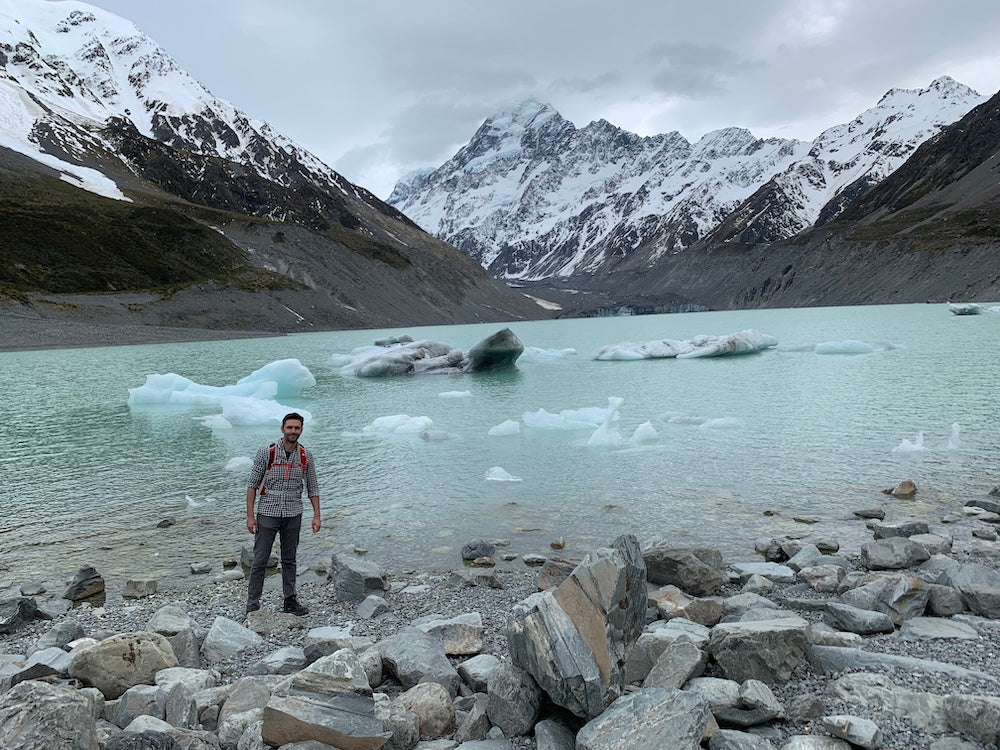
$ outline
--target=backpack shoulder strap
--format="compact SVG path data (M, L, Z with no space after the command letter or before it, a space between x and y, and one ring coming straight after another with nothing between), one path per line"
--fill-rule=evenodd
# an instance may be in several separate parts
M268 452L268 460L266 465L265 472L270 470L275 461L276 453L276 442L269 445Z
M306 450L303 446L299 445L300 457L300 464L304 475L307 468L308 463Z

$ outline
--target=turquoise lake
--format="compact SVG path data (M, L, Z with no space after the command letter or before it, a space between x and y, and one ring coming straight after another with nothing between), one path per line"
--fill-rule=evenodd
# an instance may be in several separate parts
M328 559L331 550L361 547L377 562L398 569L446 569L459 565L461 545L475 538L506 539L510 553L550 553L550 541L565 541L561 555L578 556L626 531L646 540L717 546L728 559L752 559L754 539L802 531L857 542L856 509L883 505L891 516L938 517L1000 485L1000 315L953 316L944 305L883 306L711 312L508 324L530 352L510 374L432 375L371 379L342 377L330 358L389 335L432 339L465 350L504 326L495 324L315 333L251 340L0 353L0 418L8 436L0 464L0 578L69 578L81 564L92 564L107 577L146 575L189 577L188 563L236 558L249 537L244 527L245 463L257 448L279 437L277 425L210 429L202 420L221 411L215 406L128 406L129 389L141 386L150 373L176 373L204 385L227 386L272 361L296 357L317 380L286 406L311 412L301 441L316 454L326 527L317 535L304 533L301 554L306 562ZM720 358L595 361L592 353L610 343L736 333L749 328L777 338L779 346L758 353ZM623 398L614 426L620 445L588 446L595 427L548 429L525 423L524 413L608 407L609 397ZM365 432L378 418L397 415L429 418L435 439ZM915 501L898 501L881 493L907 477L919 487ZM491 437L488 430L507 421L518 422L518 433ZM521 481L491 481L485 477L494 469ZM646 441L630 440L643 424ZM807 528L793 516L818 519Z

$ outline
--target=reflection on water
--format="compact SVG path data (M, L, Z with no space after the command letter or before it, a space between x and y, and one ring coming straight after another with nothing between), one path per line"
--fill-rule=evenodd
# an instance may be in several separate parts
M452 568L465 541L480 537L510 540L510 553L549 552L552 539L566 539L562 556L577 556L627 530L644 539L714 545L731 557L749 557L755 537L805 531L859 544L863 531L850 510L888 503L889 511L934 516L1000 484L997 444L1000 398L995 387L1000 316L955 317L942 306L906 306L746 311L511 324L525 345L560 354L532 357L515 373L474 376L446 375L385 379L341 378L328 359L384 336L405 333L466 349L501 326L489 325L322 333L267 339L0 354L0 421L10 434L0 461L0 553L8 576L69 576L82 564L94 564L106 577L184 572L193 561L234 559L250 538L244 527L245 464L258 447L278 437L277 428L208 429L200 423L215 407L127 407L128 388L143 384L147 374L174 372L206 385L228 385L273 360L296 357L311 370L318 383L286 406L313 413L302 440L316 453L325 516L324 531L303 536L303 559L324 561L333 548L360 546L380 563L412 567ZM722 359L597 362L590 357L599 347L617 342L727 334L749 328L777 337L782 346L758 354ZM624 398L615 427L624 441L620 447L587 447L593 429L548 429L524 423L525 412L606 408L609 396ZM443 440L364 434L378 416L428 417ZM880 491L911 477L919 487L917 501L899 511ZM648 422L657 435L650 443L628 444L637 427ZM491 437L488 430L508 420L520 423L519 433ZM492 466L524 481L486 481ZM893 450L923 432L923 450ZM820 522L807 528L791 519L796 515L816 516ZM839 342L834 354L818 354L816 343ZM440 398L439 393L469 391L467 398ZM851 341L889 344L865 349Z

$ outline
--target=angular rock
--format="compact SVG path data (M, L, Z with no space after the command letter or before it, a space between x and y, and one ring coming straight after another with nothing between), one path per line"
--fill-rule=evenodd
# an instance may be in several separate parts
M876 540L885 539L895 537L908 537L919 534L927 534L929 530L928 524L923 521L912 519L904 519L896 522L873 522L870 527Z
M245 649L263 643L261 636L237 622L221 616L216 616L202 644L201 655L208 662L217 662L235 657Z
M836 737L843 739L855 746L870 750L881 747L882 742L880 729L873 721L852 715L840 714L821 717L821 723L825 731Z
M837 591L845 575L844 569L839 565L827 564L822 564L803 568L798 571L797 579L805 583L813 590L822 593L832 593Z
M490 674L500 664L500 660L492 654L480 654L459 664L457 671L468 686L475 692L488 693L488 682Z
M479 539L468 542L462 547L461 556L463 560L469 562L481 557L493 557L496 553L496 546L490 541L483 539Z
M478 693L472 696L472 704L464 714L464 718L461 718L454 736L455 740L460 743L485 739L492 726L488 716L488 695L484 693ZM537 725L536 727L536 747L537 745Z
M823 621L837 630L863 635L894 632L895 628L893 621L887 614L880 612L835 602L827 602Z
M76 750L99 750L94 717L94 704L90 697L77 690L36 681L27 681L17 684L0 697L0 747L13 749L72 748Z
M566 580L556 588L533 595L516 605L508 623L508 646L514 664L526 670L555 703L582 717L595 717L622 692L624 685L623 665L628 651L639 636L645 619L646 593L645 586L646 572L637 542L633 536L618 537L612 547L599 549L589 554Z
M525 735L530 731L539 715L542 699L542 693L534 679L525 671L510 663L503 662L491 672L487 708L487 713L491 722L502 730L505 736Z
M139 732L123 732L115 736L104 746L104 750L181 750L175 739L165 732L148 730Z
M382 723L383 729L391 734L387 743L383 746L383 750L410 750L416 746L420 739L419 722L418 717L399 703L383 693L375 693L373 697L375 718ZM314 750L324 750L322 747ZM300 750L309 750L307 747Z
M775 562L743 562L741 563L732 563L728 566L731 571L736 574L740 582L747 583L752 576L760 576L772 582L783 583L792 583L795 579L795 571L786 565L779 564Z
M991 696L955 694L944 697L946 720L950 728L972 737L988 745L1000 746L1000 698Z
M37 606L34 598L26 597L17 597L0 602L0 634L10 634L26 623L35 618L37 611Z
M438 739L451 735L456 730L456 712L451 696L444 687L437 683L429 682L416 685L399 696L398 700L407 709L418 717L420 736L423 739Z
M775 746L768 739L748 733L734 730L721 729L713 735L708 744L709 750L774 750Z
M369 594L382 592L388 589L387 577L384 570L375 563L356 555L333 553L328 576L338 601L347 602L362 602Z
M449 655L467 655L480 653L483 648L484 627L481 615L477 612L471 612L462 614L449 618L439 615L430 615L416 619L410 625L441 640L445 653Z
M91 566L83 566L78 571L61 597L73 601L79 601L101 593L105 591L105 582L102 576Z
M42 635L34 645L33 650L41 650L51 647L56 647L61 649L65 649L69 643L85 636L85 632L82 626L77 622L73 620L65 620L56 624Z
M683 617L691 621L710 627L718 623L722 616L723 606L719 600L714 598L697 598L689 596L676 586L668 585L650 593L648 597L651 604L655 605L662 619L667 620L677 617Z
M139 716L151 716L165 721L165 697L158 687L151 685L137 685L127 689L116 702L111 719L111 723L123 729Z
M387 600L383 597L375 594L370 594L357 606L356 611L359 617L363 619L371 619L385 613L391 611L391 606Z
M171 636L194 627L195 623L188 613L176 605L165 605L156 611L147 624L147 631L155 632L165 636Z
M875 581L843 593L840 597L844 603L857 607L887 614L896 626L909 618L923 615L930 595L927 584L916 577L894 574L884 576Z
M287 696L273 696L264 708L261 735L263 742L274 747L284 746L296 742L314 740L345 750L374 750L383 746L392 735L375 716L374 700L370 697L345 692L331 695Z
M156 593L157 589L157 581L155 578L143 577L141 578L131 578L127 580L122 595L124 599L135 599L148 597Z
M708 662L708 655L689 642L683 641L678 641L667 646L663 651L641 685L645 688L655 687L680 689L691 677L698 677L702 675Z
M537 750L575 750L575 736L572 730L563 723L554 719L548 718L536 723L534 732Z
M421 682L432 681L443 685L451 695L457 695L462 680L447 658L440 640L415 628L408 627L379 642L376 647L381 654L385 666L388 670L404 688L409 688Z
M706 548L678 548L655 546L643 551L642 556L646 566L647 577L650 582L661 585L671 584L694 596L708 596L717 592L719 588L729 582L721 555L716 549Z
M928 560L930 555L924 547L908 537L890 537L885 539L866 543L861 546L860 557L862 566L870 570L877 570L900 569L914 567Z
M69 675L99 689L107 699L116 699L128 688L141 684L152 684L155 675L159 670L178 666L177 660L168 641L160 634L145 632L119 634L95 644L84 647L75 652L69 671Z
M708 650L720 667L725 677L742 682L749 679L755 679L768 684L788 680L793 670L802 660L810 644L808 623L801 618L790 617L785 619L745 623L723 623L712 629Z
M645 688L616 699L601 715L585 724L576 735L576 750L662 750L667 747L673 750L698 750L711 717L707 704L695 694L667 688Z

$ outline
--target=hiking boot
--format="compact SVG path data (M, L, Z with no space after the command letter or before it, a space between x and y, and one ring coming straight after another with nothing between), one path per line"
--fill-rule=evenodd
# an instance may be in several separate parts
M246 606L245 615L249 615L252 612L257 611L261 608L259 603L248 603Z
M304 616L308 614L309 610L298 602L295 596L284 599L283 612L293 614L297 616Z

